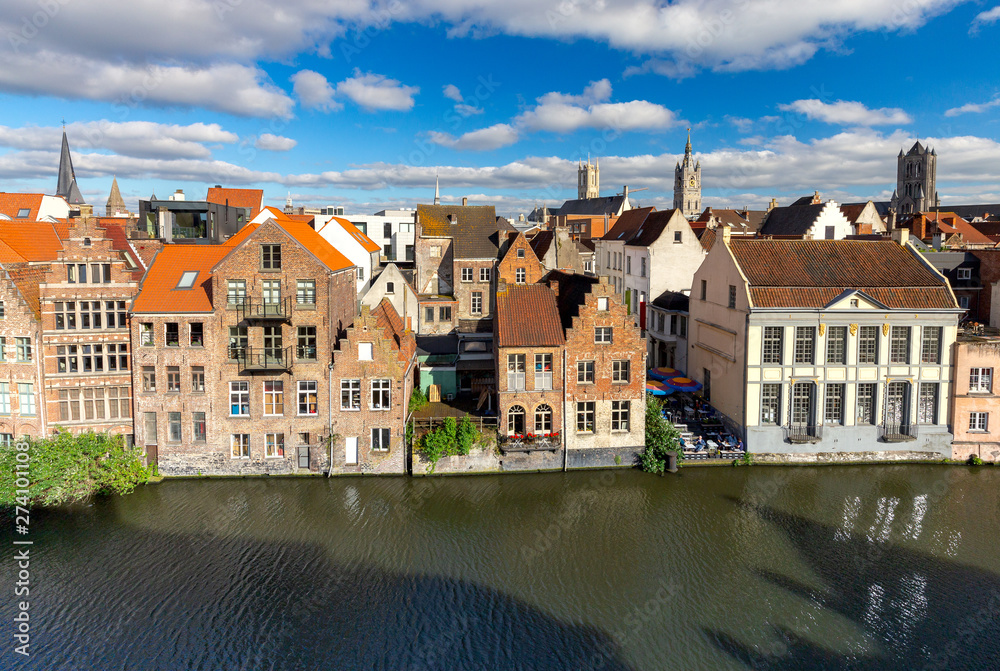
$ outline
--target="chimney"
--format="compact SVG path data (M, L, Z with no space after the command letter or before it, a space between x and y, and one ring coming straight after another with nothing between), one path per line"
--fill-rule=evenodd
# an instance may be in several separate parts
M822 202L818 190L815 190L812 199L812 204L819 204Z
M778 203L776 199L777 198L772 198L769 203L767 209L768 213L769 212L777 207L778 207Z
M223 188L222 187L222 185L220 184L216 184L214 188L219 189Z
M467 197L463 197L462 200L462 206L464 207L468 205L468 199Z
M910 233L909 229L900 227L892 231L892 239L898 242L900 245L905 247L908 242L909 235Z
M627 200L629 195L629 187L626 185L624 185L623 190L623 197L626 201Z
M731 241L731 227L727 225L721 228L723 242L727 244Z

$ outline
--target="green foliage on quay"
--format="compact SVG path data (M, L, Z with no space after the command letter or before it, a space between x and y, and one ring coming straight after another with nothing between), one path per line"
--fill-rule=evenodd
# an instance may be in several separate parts
M75 435L61 429L50 438L25 440L29 447L25 450L21 441L0 447L0 506L11 506L24 499L17 494L19 476L28 480L28 501L34 505L53 506L78 502L99 494L128 494L138 485L147 482L154 472L143 464L144 456L140 449L126 447L122 436L91 432ZM28 469L17 469L17 464L27 464Z
M419 387L414 387L411 393L409 404L409 410L412 412L417 412L426 406L429 402L427 397Z
M679 438L679 433L673 425L663 415L663 403L657 398L650 396L646 399L645 422L645 449L640 458L641 470L652 473L662 473L666 470L668 454L673 451L677 456L678 464L683 458L683 453Z
M420 450L430 462L428 472L432 472L440 458L447 456L465 456L469 454L472 446L482 438L481 434L472 423L468 416L463 416L461 422L456 422L454 417L446 418L441 426L424 434L419 442Z
M745 452L742 456L738 458L733 460L733 466L751 466L755 463L753 455L749 452Z

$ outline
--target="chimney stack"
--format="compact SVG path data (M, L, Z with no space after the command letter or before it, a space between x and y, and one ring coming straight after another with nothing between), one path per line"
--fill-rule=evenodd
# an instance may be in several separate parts
M462 200L462 205L463 207L468 205L468 199L467 197L463 197Z

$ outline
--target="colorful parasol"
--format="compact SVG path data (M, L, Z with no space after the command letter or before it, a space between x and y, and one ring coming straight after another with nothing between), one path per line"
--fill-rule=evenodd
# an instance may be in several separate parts
M683 374L682 372L676 369L668 367L660 367L658 368L650 369L647 376L661 381Z
M664 396L670 394L673 390L668 388L663 382L652 380L648 380L645 386L646 392L658 396Z
M666 380L664 383L667 387L677 391L690 392L696 391L702 388L702 384L689 378L683 377L676 377Z

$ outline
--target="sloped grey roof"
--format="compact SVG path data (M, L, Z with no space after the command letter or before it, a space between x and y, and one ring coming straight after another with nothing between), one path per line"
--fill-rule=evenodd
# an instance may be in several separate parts
M1000 217L1000 204L978 204L972 205L942 206L940 210L953 212L964 219L969 220L979 217L984 217L988 213L994 218Z
M420 205L417 210L423 237L448 237L454 240L454 259L497 258L500 246L500 231L514 230L505 219L499 223L493 206ZM450 223L449 216L454 216L456 223Z
M608 216L617 214L624 204L624 195L615 196L584 199L568 200L557 210L550 210L550 214L559 216L576 215Z
M811 205L780 207L772 209L759 232L764 235L805 235L818 218L825 205L822 203Z
M658 308L665 310L681 312L687 312L689 309L689 296L679 292L670 291L666 291L653 299L652 305Z

